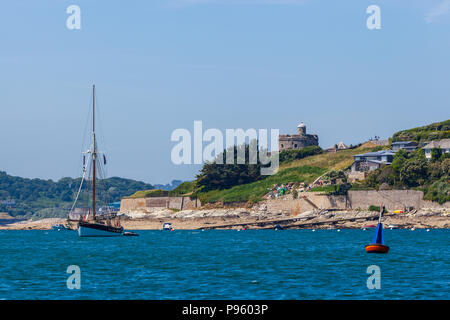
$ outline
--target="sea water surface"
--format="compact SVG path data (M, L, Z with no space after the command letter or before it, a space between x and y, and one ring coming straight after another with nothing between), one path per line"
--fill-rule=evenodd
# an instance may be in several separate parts
M385 242L391 248L388 254L365 254L364 246L370 242L374 230L352 230L344 229L339 232L335 230L274 230L138 231L140 237L92 238L79 238L75 231L0 231L0 299L449 299L450 269L449 230L385 230ZM372 265L379 265L381 273L381 289L371 289L367 288L367 268ZM76 264L80 269L81 289L67 289L67 267Z

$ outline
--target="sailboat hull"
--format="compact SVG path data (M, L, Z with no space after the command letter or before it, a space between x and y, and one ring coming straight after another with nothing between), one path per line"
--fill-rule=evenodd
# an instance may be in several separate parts
M85 223L79 223L78 228L78 235L81 237L108 237L121 236L123 233L123 229L121 226L120 228L108 226L97 223L89 223L83 222Z
M366 246L365 249L367 253L388 253L389 249L389 247L385 245L379 244L370 244Z

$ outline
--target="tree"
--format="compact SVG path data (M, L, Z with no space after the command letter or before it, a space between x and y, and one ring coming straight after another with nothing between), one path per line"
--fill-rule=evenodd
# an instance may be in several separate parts
M406 186L410 187L414 187L419 186L424 184L428 177L427 162L426 160L418 158L413 158L407 160L404 165L400 172L400 179Z
M433 148L431 151L431 161L435 162L441 159L442 153L442 149L440 148Z
M395 153L392 165L393 170L397 172L398 173L403 166L408 156L406 151L402 149L400 149Z
M204 164L200 172L197 176L197 184L196 182L197 191L209 191L214 190L227 189L237 185L245 184L253 182L263 178L261 174L261 165L259 161L255 164L251 164L249 158L250 144L244 144L246 145L235 146L223 151L223 153L219 154L213 162L208 162ZM225 161L219 161L219 157L227 158L227 154L231 152L234 153L233 160L234 158L233 164L226 164ZM239 151L244 152L245 156L244 163L239 165L237 162ZM259 151L256 147L257 152L256 159L259 159Z

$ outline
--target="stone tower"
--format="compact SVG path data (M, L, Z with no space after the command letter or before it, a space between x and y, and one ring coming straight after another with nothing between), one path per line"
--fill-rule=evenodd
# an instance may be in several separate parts
M308 146L318 146L318 136L313 134L306 134L306 126L302 121L297 127L297 134L291 135L287 134L279 136L279 151L301 149Z
M297 127L298 136L299 135L306 135L306 126L302 121Z

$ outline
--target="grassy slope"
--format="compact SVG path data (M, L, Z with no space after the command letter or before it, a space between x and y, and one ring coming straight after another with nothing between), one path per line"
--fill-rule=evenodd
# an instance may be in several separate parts
M340 151L336 153L325 153L290 162L281 166L277 174L268 177L262 180L248 184L236 186L232 188L224 190L216 190L200 194L199 197L202 203L215 202L228 202L256 200L261 197L275 184L279 184L293 182L305 182L310 183L326 172L332 170L339 170L347 167L353 163L353 155L371 151L373 147L364 145L358 148Z
M281 171L288 168L303 166L314 166L331 170L340 170L349 166L353 163L353 155L354 155L371 151L374 148L366 145L369 145L367 144L354 149L344 150L340 151L336 153L325 153L290 162L279 167Z
M141 190L136 192L132 195L127 197L122 198L122 199L127 198L138 198L157 197L161 197L168 196L169 192L169 191L158 189L151 189L149 190Z
M422 142L450 138L450 119L444 121L435 123L425 126L410 129L397 132L393 135L392 140L393 142L400 141L408 141L410 140L418 142Z
M187 196L191 195L193 191L194 187L194 182L188 182L188 181L182 183L173 190L170 191L158 189L144 190L138 191L133 194L133 195L123 198L143 198L151 197L174 196L181 196L179 195Z
M278 184L292 182L312 182L317 177L326 172L326 169L312 166L300 166L281 170L276 174L252 183L236 186L232 188L223 190L216 190L199 194L199 197L202 203L213 202L233 202L240 201L257 200L268 192L267 188L271 188L274 184Z

